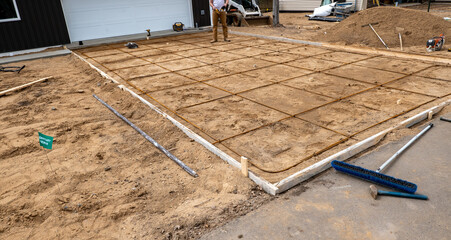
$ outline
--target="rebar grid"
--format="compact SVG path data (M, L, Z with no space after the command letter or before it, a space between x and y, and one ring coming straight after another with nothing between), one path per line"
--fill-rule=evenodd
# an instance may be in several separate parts
M288 115L288 116L277 121L263 125L228 138L218 140L211 136L196 125L177 113L177 112L167 107L155 99L146 92L140 89L129 81L136 79L124 79L123 77L119 76L122 80L126 81L131 86L143 93L162 106L175 114L179 117L192 125L206 135L215 141L213 144L221 144L236 154L241 155L223 143L225 141L248 133L291 118L295 118L312 124L321 128L323 128L341 135L345 137L339 141L297 162L288 168L280 170L270 170L260 167L253 162L251 164L262 171L270 173L279 173L291 169L304 161L328 150L352 138L356 135L369 129L375 126L390 120L413 110L428 103L437 99L437 97L415 92L417 94L435 98L434 99L420 105L412 108L369 127L354 134L348 135L340 133L298 117L296 115L302 114L324 106L362 93L378 87L382 87L394 89L394 87L382 86L406 77L411 76L428 68L423 69L409 74L400 73L406 75L381 84L380 84L347 96L336 99L332 97L308 91L315 94L325 96L335 100L314 108L295 114L289 114L277 109L239 95L239 94L253 90L277 84L305 91L305 89L284 85L283 82L285 82L301 76L292 77L279 82L275 82L261 86L236 93L234 93L205 82L215 79L197 80L179 73L177 72L198 68L196 67L174 71L147 60L122 50L118 48L113 48L139 59L143 60L167 70L168 72L152 75L150 76L172 73L185 77L193 81L193 83L186 84L164 89L165 90L200 83L210 86L228 93L230 93L230 95L181 108L184 109L229 97L233 96L237 96L255 103L277 111ZM300 57L280 63L268 60L262 60L269 62L274 63L255 70L262 69L278 65L283 65L304 70L313 71L302 76L306 76L317 73L340 77L348 80L371 84L371 83L332 74L324 73L323 71L341 67L380 56L381 55L374 55L367 58L345 63L333 61L342 64L338 66L316 71L300 67L287 65L285 64L291 62L301 59L313 57L314 58L323 60L325 59L318 58L313 55L306 56L298 54L292 54ZM209 53L201 55L186 57L175 52L168 52L167 54L173 54L186 59L190 59L207 65L203 66L216 66L215 63L211 64L195 59L191 59L195 57L214 54L216 53ZM247 71L236 72L222 76L225 77L240 74L246 75L246 72L252 71L254 70L245 70ZM101 63L92 58L90 58L106 69L113 72L119 69L112 70L108 68ZM372 68L388 72L399 73L398 72L377 68ZM254 58L252 57L245 56L242 58L236 59L231 61L249 58ZM228 52L234 50L214 50L220 52ZM281 52L269 49L270 52ZM242 49L250 47L245 45ZM402 91L412 92L400 89L396 89ZM316 55L326 54L324 52ZM334 52L344 52L342 51L331 51ZM165 62L169 62L174 60L163 61ZM143 78L148 76L137 77L139 78ZM263 43L260 45L269 44L267 43ZM157 47L152 49L161 49ZM446 81L447 80L437 79L438 80ZM138 66L134 66L130 68L137 67ZM150 64L145 64L145 66ZM371 69L372 67L367 67Z

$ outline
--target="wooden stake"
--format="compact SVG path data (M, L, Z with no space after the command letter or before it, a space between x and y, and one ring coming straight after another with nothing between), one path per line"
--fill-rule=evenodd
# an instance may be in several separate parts
M243 175L247 177L249 176L248 167L248 160L247 158L242 156L241 159L241 170Z
M402 52L403 50L402 37L400 32L399 34L400 46Z
M434 112L433 111L429 111L428 114L428 120L432 120L432 119Z
M0 92L0 96L2 96L8 93L22 89L32 85L36 83L42 82L47 80L53 78L52 76L50 77L48 77L31 82L26 84L9 89L4 91Z

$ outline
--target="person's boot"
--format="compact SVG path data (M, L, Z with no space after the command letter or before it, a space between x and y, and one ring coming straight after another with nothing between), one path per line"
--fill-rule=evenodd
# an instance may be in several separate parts
M224 41L226 42L230 42L232 41L227 38L224 38Z
M214 40L214 39L210 41L210 43L214 43L218 41L216 40Z

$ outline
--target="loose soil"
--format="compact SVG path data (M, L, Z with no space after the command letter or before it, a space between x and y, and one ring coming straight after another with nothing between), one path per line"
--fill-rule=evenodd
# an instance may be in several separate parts
M427 40L442 33L446 36L451 33L451 22L445 20L441 17L425 12L417 10L391 7L377 7L364 10L352 15L329 30L326 34L322 34L325 41L329 42L349 44L359 44L372 47L384 47L380 41L369 26L362 26L371 23L379 23L377 24L372 24L374 28L388 46L399 46L399 40L398 33L402 33L403 46L407 47L412 46L425 45Z
M264 26L242 27L230 27L233 31L272 36L317 42L327 42L330 36L330 32L339 27L342 23L315 21L310 21L304 16L312 12L283 12L279 15L281 27ZM383 35L382 38L390 38L390 36L397 37L396 27L401 27L397 23L401 21L408 26L414 26L413 29L417 29L416 24L425 28L424 32L430 32L430 36L425 34L422 41L418 40L418 44L410 46L404 45L404 52L432 56L438 56L447 58L451 58L451 53L446 51L449 47L449 43L445 43L443 50L430 53L426 53L425 45L427 40L442 33L437 31L431 32L434 27L438 24L430 20L430 25L423 24L423 19L417 16L427 16L426 19L437 19L439 24L439 30L444 26L448 26L446 31L449 35L450 31L449 24L443 25L443 17L451 17L451 4L441 3L432 3L430 13L427 13L428 6L427 3L414 6L403 6L403 10L411 9L420 11L419 15L413 16L412 20L408 19L400 20L397 15L387 17L394 20L388 23L390 25L397 25L388 31L388 35ZM368 28L361 31L367 31L365 37L373 37L376 42L372 48L386 49L378 40L372 31ZM400 51L399 39L389 46L391 50ZM368 47L368 45L363 45L361 39L350 44L361 47L364 46ZM366 10L379 9L389 9L393 7L377 7ZM333 44L343 44L344 40L338 39L338 42L329 42ZM410 36L403 35L403 40L407 40L413 34L409 34ZM386 22L385 18L377 21ZM271 12L263 14L272 16ZM379 34L378 25L375 27ZM350 32L348 28L343 30ZM403 30L407 34L408 30ZM346 39L348 36L344 36Z
M213 227L224 224L227 220L251 211L271 198L233 168L189 138L171 123L125 92L120 91L115 84L106 81L97 73L74 56L67 56L19 63L28 65L21 73L0 73L0 89L4 90L51 75L55 78L0 98L0 177L0 239L181 239L194 238ZM194 179L135 131L92 97L93 92L99 96L192 168L200 175ZM56 138L52 150L45 150L38 144L38 131Z

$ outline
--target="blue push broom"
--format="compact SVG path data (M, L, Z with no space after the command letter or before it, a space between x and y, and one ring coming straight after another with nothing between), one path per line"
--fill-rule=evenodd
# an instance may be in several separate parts
M383 169L384 169L414 142L430 129L433 127L433 124L431 123L399 150L378 169L379 170L374 171L340 161L335 160L331 162L332 167L339 171L358 178L372 182L391 188L396 189L410 193L415 193L417 189L417 185L413 183L400 179L395 178L381 173Z

